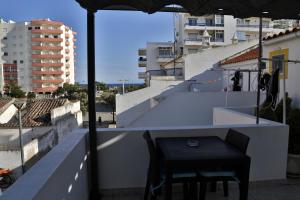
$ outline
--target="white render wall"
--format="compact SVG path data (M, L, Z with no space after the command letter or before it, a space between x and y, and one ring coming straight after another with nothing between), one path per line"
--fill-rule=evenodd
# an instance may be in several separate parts
M223 60L226 58L253 46L257 45L258 41L256 40L250 40L252 41L242 42L237 44L221 47L208 49L199 53L195 54L190 54L185 57L185 80L194 79L192 78L200 74L206 70L211 68L215 65L217 65L219 61Z
M226 92L177 92L168 97L162 101L156 106L140 117L128 126L126 127L140 127L138 128L147 127L162 127L166 126L171 127L190 126L213 125L213 107L226 107ZM228 97L227 106L231 107L250 106L254 106L256 103L256 92L229 92Z
M175 89L175 91L182 91L187 90L187 86L181 81L163 81L151 80L150 86L142 89L121 95L116 95L116 119L118 127L125 127L127 126L151 109L153 107L157 105L157 101L153 98L163 93L164 95L168 96L170 92L173 93Z
M287 36L279 37L279 38L264 42L263 51L263 57L265 58L269 58L269 53L272 51L283 49L289 49L289 53L288 58L290 60L300 60L300 54L299 56L300 48L300 33L298 32L296 33L288 34ZM300 107L300 92L299 83L300 67L300 63L297 64L293 63L288 63L288 77L286 80L286 92L287 90L289 96L293 99L293 104L298 107ZM283 96L283 81L281 78L280 83L280 88L279 92L280 100ZM267 72L269 68L269 63L267 60L266 65L267 63L267 68Z
M250 180L253 181L263 180L286 179L287 152L288 144L288 126L279 124L255 125L241 125L209 126L190 126L168 127L149 127L125 129L98 129L98 147L99 173L100 189L138 188L145 187L146 179L146 174L148 166L149 158L146 145L142 135L145 130L150 130L153 138L160 137L174 137L201 136L216 135L224 139L229 128L234 128L250 137L250 141L247 153L251 158Z

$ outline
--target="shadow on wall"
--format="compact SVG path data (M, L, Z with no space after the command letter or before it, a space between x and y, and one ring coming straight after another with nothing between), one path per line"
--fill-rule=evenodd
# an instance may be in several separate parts
M122 112L117 115L117 127L121 128L126 127L131 127L134 123L145 115L151 110L156 107L162 102L169 98L168 97L178 93L188 92L192 91L196 92L209 92L207 91L215 92L222 91L223 85L223 79L221 71L216 71L206 70L206 71L194 77L190 80L185 81L175 85L170 85L166 86L167 89L159 94L153 97L149 98L144 101L140 102L133 106L128 106L128 108ZM181 113L181 115L187 115L192 113ZM176 109L176 107L181 105L175 105L172 109ZM186 102L180 102L183 104ZM163 125L163 119L161 119ZM120 101L123 99L121 97Z

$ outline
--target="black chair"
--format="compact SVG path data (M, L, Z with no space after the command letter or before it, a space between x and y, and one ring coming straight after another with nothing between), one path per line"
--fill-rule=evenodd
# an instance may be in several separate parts
M205 171L198 171L198 173L200 181L200 186L199 199L201 200L205 200L206 190L207 186L207 182L211 182L215 183L217 181L223 181L223 185L224 195L226 198L228 195L228 181L237 181L239 184L239 179L236 173L237 172L233 170L219 169L213 169L215 170ZM246 154L246 153L250 138L247 136L235 130L231 129L230 128L225 139L225 142L231 145L236 148L243 153Z
M155 199L160 192L162 187L164 184L165 180L165 176L163 168L158 159L157 154L157 150L154 143L152 139L149 131L146 131L143 135L143 136L146 141L149 153L150 159L147 175L147 179L146 184L144 195L144 200L147 200L150 192L151 192L151 199ZM193 171L189 172L190 171L184 171L178 172L174 171L172 179L172 183L183 183L184 199L188 199L190 194L188 194L188 189L192 190L191 193L197 194L197 173Z

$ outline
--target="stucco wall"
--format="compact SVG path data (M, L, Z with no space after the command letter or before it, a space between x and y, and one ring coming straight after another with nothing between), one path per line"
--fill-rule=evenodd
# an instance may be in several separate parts
M115 130L101 129L98 130L98 145L99 173L100 189L135 188L144 187L146 182L146 177L149 159L146 144L142 136L144 130L150 130L153 138L160 137L170 137L199 136L216 135L224 139L229 128L234 128L250 137L250 141L247 153L251 158L251 163L250 178L252 181L261 180L286 179L287 150L288 144L288 127L283 125L228 125L226 126L189 126L152 128L143 127L142 129L113 129Z
M213 123L213 107L222 107L226 105L226 92L178 92L180 93L175 93L167 98L161 102L155 107L149 111L143 116L138 119L128 127L152 127L175 126L190 126L209 125ZM228 106L252 106L256 104L256 92L228 92Z
M264 43L263 52L263 57L265 58L269 58L269 54L270 52L279 50L288 49L288 59L291 60L300 60L299 52L300 50L300 36L299 32L297 33L289 34L289 35L281 37L268 41ZM300 107L300 91L298 85L299 85L300 63L294 64L296 63L289 63L287 64L288 68L288 72L286 82L286 90L291 98L293 99L293 104L298 107ZM280 90L279 90L281 99L283 96L283 79L281 79L280 84ZM266 62L267 66L267 70L265 71L269 71L270 63L271 62Z
M0 115L0 124L4 124L6 123L16 114L17 110L17 108L13 105L11 105L3 111Z
M213 67L216 64L220 61L239 52L257 44L258 42L257 40L253 40L248 42L243 42L233 45L215 48L205 50L205 51L195 54L190 54L186 56L185 61L185 78L186 80L193 79L193 77L200 74L206 70Z

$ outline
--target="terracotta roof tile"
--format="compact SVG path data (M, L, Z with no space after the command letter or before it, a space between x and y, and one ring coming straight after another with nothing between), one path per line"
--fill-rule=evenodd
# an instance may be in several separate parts
M282 32L275 34L270 35L265 37L264 40L265 41L266 41L277 38L283 36L293 33L300 31L300 27L295 27L297 28L289 29L288 29Z
M232 58L225 60L221 62L221 65L225 65L230 64L242 62L255 59L258 59L258 57L259 52L258 48L256 48L251 50L250 50L244 53Z
M46 126L50 126L51 124L51 110L64 105L69 101L66 99L42 99L40 100L35 100L32 102L26 105L26 112L22 117L22 123L23 127L29 127ZM4 127L11 128L18 127L18 123L14 120L11 120L11 121L5 124L0 124L0 127Z

